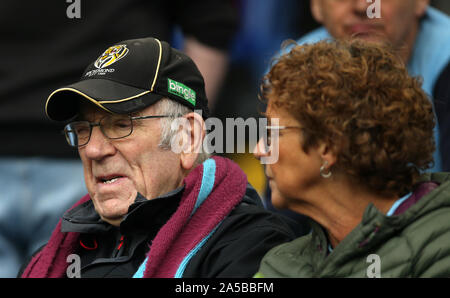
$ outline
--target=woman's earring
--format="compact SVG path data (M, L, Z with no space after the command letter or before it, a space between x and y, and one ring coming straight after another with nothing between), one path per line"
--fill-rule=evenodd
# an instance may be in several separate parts
M323 165L320 168L320 175L324 178L326 179L331 177L332 175L331 169L330 171L329 169L327 173L324 171L328 170L326 168L328 165L328 161L325 160Z

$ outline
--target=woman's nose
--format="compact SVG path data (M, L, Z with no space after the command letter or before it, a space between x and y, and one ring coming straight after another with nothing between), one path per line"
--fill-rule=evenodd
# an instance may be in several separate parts
M263 143L265 143L264 138L261 137L255 147L253 151L253 155L258 159L267 155L268 153L266 149L266 144Z

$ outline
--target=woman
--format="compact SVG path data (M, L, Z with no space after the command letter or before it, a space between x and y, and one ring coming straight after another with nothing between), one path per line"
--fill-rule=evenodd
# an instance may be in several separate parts
M445 173L420 174L432 165L432 154L435 149L433 134L434 116L431 103L421 88L421 82L409 76L404 65L387 46L354 41L350 42L327 42L295 47L290 53L280 57L266 77L262 87L263 95L268 101L266 115L269 121L268 135L279 135L269 139L268 149L264 149L261 139L254 153L259 159L278 149L278 161L265 167L272 193L272 202L278 208L288 208L311 218L312 232L308 235L274 248L263 258L257 277L450 277L450 175Z

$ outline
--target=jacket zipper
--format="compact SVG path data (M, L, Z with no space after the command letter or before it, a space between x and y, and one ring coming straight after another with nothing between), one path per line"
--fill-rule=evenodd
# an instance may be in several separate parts
M119 240L119 243L113 254L113 258L115 258L121 255L122 255L124 248L124 235L122 235Z

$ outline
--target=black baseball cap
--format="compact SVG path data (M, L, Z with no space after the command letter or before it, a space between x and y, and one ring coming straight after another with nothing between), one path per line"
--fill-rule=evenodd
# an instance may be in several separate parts
M203 118L207 118L209 113L203 78L195 64L187 55L173 48L166 42L151 37L147 38L128 40L120 42L110 47L86 68L79 82L58 89L51 93L46 102L46 114L50 119L58 121L66 121L75 117L78 113L80 99L89 101L106 111L117 114L127 114L141 110L155 103L164 97L178 102L194 110L201 110Z

